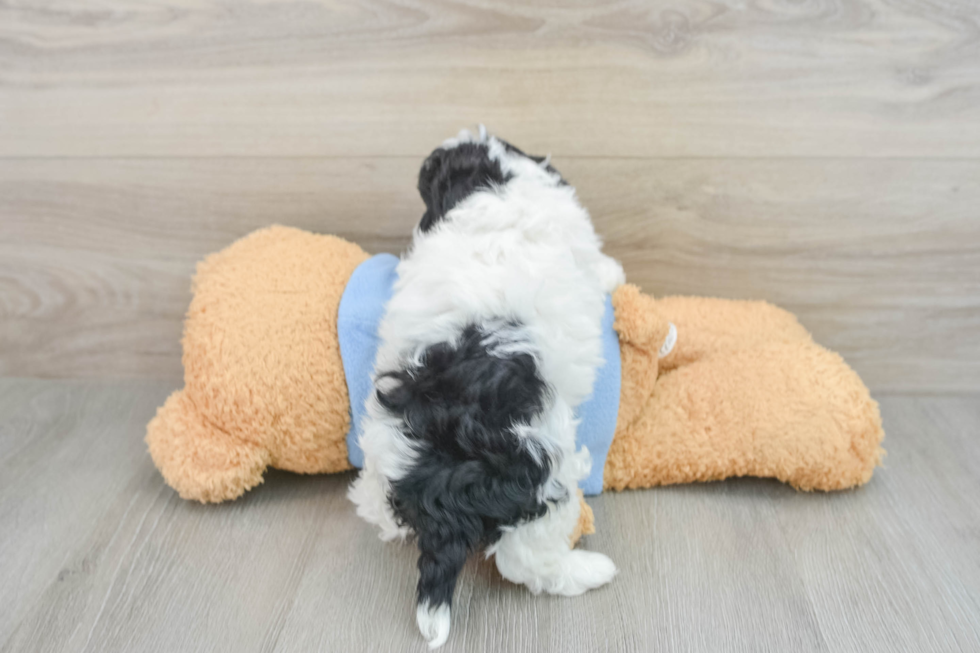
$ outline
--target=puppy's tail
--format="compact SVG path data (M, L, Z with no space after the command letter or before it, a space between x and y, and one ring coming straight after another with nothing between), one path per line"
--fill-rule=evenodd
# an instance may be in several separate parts
M420 551L418 566L419 570L417 620L420 631L433 649L443 645L448 638L451 622L451 602L458 576L465 563L469 548L465 539L453 533L433 529L418 534L418 544Z

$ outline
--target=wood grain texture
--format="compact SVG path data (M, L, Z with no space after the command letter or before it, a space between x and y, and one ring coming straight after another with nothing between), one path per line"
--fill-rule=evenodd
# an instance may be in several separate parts
M412 601L416 572L412 547L381 543L343 496L350 477L271 474L266 483L234 503L208 507L182 501L162 483L142 444L143 426L170 389L164 381L124 383L0 380L0 602L0 651L163 651L426 650L416 631ZM470 561L457 589L452 635L444 651L852 651L974 651L980 646L980 509L974 499L980 491L980 402L976 395L953 398L880 395L890 454L869 485L853 492L805 495L775 482L750 479L604 495L593 500L598 530L583 545L610 554L622 570L611 585L577 598L537 597L500 579L491 563Z
M629 279L655 295L687 294L770 300L795 312L821 343L842 353L874 389L932 392L980 390L980 222L980 161L717 159L662 160L555 157L555 163L577 187L611 253L623 261ZM180 322L189 302L190 279L195 262L251 230L276 222L343 236L373 252L402 250L423 209L414 189L418 160L407 157L356 160L291 158L262 159L0 160L0 374L57 377L180 377Z
M558 155L617 156L975 156L980 149L980 6L970 1L866 0L629 0L563 5L545 1L319 0L264 2L163 0L149 5L109 0L94 5L63 0L39 4L11 4L0 9L0 156L36 156L421 155L462 125L481 121L532 149L549 149Z

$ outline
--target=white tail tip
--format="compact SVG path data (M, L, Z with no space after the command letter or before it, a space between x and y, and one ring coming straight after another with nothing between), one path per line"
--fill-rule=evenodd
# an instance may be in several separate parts
M430 649L435 649L445 644L449 635L451 623L451 614L449 606L444 604L431 608L428 603L420 603L417 609L417 621L421 634L428 642Z

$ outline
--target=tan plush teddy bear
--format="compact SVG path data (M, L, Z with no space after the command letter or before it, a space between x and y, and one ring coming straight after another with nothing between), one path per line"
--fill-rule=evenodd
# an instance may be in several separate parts
M651 298L630 285L620 287L611 297L620 354L615 410L600 487L617 490L745 476L773 477L804 490L837 490L867 483L883 454L880 412L860 379L838 355L819 346L791 314L765 303L683 297ZM260 483L268 466L301 473L331 473L350 469L351 389L366 379L348 377L352 365L343 358L337 321L342 299L354 272L371 257L359 247L339 238L277 226L252 233L199 264L183 336L185 387L171 395L148 426L147 442L154 461L166 480L184 498L213 503L235 498ZM583 510L581 532L591 532L591 511Z

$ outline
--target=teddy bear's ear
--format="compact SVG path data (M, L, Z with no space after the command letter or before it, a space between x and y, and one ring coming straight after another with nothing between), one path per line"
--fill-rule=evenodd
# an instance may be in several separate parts
M270 461L269 451L254 444L241 440L210 426L187 397L182 389L172 394L148 425L146 440L154 462L168 484L184 499L213 503L234 499L263 481L263 474Z

